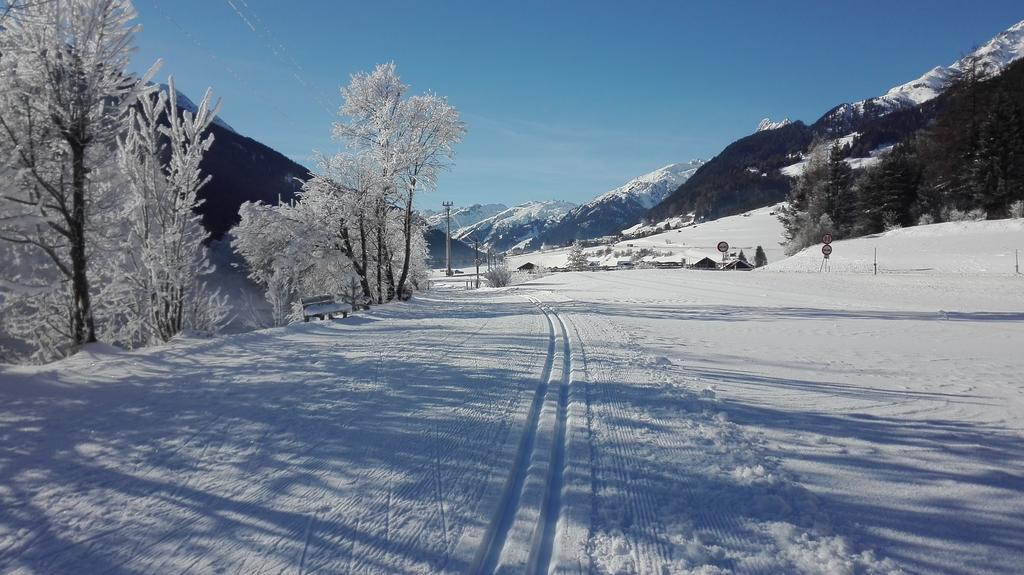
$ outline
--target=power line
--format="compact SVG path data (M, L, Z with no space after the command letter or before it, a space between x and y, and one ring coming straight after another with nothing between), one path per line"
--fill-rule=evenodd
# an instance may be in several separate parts
M158 0L151 0L152 4L158 13L182 33L192 44L205 53L208 59L225 69L234 79L286 120L292 128L297 128L297 124L292 117L257 90L229 65L218 57L213 50L205 47L196 37L169 14L162 9Z
M445 209L445 215L447 224L446 229L446 276L452 276L453 272L451 264L451 208L454 204L449 201L442 202L442 204Z
M319 89L306 80L304 69L291 55L282 41L278 39L245 0L226 0L227 4L242 21L257 37L270 52L284 65L292 68L292 76L305 90L329 117L335 118L337 106L332 107Z

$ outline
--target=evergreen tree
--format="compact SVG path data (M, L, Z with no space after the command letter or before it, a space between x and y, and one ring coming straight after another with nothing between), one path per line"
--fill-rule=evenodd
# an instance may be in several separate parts
M767 258L762 246L758 245L755 252L755 267L762 267L768 264Z
M742 249L740 251L737 259L745 263L749 263Z
M854 187L857 209L854 225L857 233L862 234L877 233L896 226L909 226L915 223L914 206L918 204L918 193L921 183L921 169L911 141L894 147L892 151L883 158L877 167L866 170L857 180Z
M817 220L823 215L828 215L836 229L830 231L837 237L844 237L848 235L852 227L852 219L854 211L852 191L853 175L852 169L845 161L845 155L843 149L834 141L829 150L827 161L824 168L823 178L809 202L809 212L813 220Z
M812 150L802 174L787 197L787 201L780 210L779 218L783 225L787 253L791 254L817 242L823 233L828 232L839 238L849 235L852 230L855 210L855 198L853 194L853 171L845 161L843 148L836 141L828 145L819 144Z
M1021 116L1015 103L1011 102L1005 90L998 90L995 101L986 112L979 128L979 133L969 171L973 205L982 208L992 217L1006 216L1010 202L1020 198L1020 189L1023 184L1021 165L1024 161L1024 136L1021 129Z

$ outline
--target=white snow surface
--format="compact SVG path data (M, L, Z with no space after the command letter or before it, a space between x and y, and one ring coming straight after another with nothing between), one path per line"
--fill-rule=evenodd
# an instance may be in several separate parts
M881 161L882 157L890 152L895 147L891 144L887 144L870 151L868 157L854 157L843 159L852 169L857 170L863 169L875 166ZM780 173L791 178L798 178L803 175L809 161L805 159L779 169ZM856 136L860 135L856 132L839 139L840 146L851 144Z
M879 234L832 242L833 251L829 259L830 270L841 272L872 272L876 250L879 272L935 272L955 274L1013 274L1016 269L1016 250L1024 250L1024 218L984 221L952 222L897 229ZM823 257L820 243L782 261L770 261L765 271L817 272L821 267Z
M0 366L0 573L196 572L449 573L1018 573L1024 549L1024 387L1019 343L1024 340L1024 279L1009 273L943 273L933 272L872 274L650 270L553 274L508 289L437 290L336 321L313 322L213 339L182 338L164 347L128 352L97 345L67 360L40 367ZM974 244L1004 233L1020 239L1020 221L925 227L877 237L883 252L895 251L909 231ZM942 256L949 260L973 260L967 249ZM836 242L837 257L854 242ZM985 236L966 240L970 228Z

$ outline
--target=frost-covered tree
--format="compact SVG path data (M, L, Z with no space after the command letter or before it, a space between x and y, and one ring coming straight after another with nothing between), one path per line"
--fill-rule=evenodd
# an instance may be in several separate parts
M342 182L335 178L344 167L359 166L359 159L335 157L332 163L321 157L321 172L305 183L297 201L287 205L271 206L260 203L244 203L240 210L241 221L234 229L233 246L246 260L251 278L266 288L268 300L275 310L292 303L300 296L327 293L343 295L354 277L360 288L360 303L371 301L376 285L365 271L373 267L376 250L374 187L347 172L351 178ZM369 192L364 195L353 193L353 189L362 189ZM274 323L279 325L282 318L275 311ZM370 178L373 172L368 169L360 173Z
M300 205L307 215L306 220L315 223L320 232L322 249L339 251L349 259L352 269L359 281L366 301L373 300L375 292L379 296L382 292L384 262L380 260L389 252L383 240L387 229L388 202L384 195L387 190L373 155L365 153L341 153L329 158L321 157L318 162L321 173L304 184L300 199Z
M402 102L403 137L399 141L399 154L402 166L399 175L404 186L404 196L402 200L402 233L404 242L401 270L397 283L397 293L403 294L410 275L413 251L414 221L413 203L417 191L432 189L436 184L438 172L450 165L454 155L454 145L461 140L465 130L458 113L444 98L431 94L415 96Z
M344 143L347 149L332 156L319 156L317 173L304 184L296 202L285 206L246 204L240 210L241 222L235 229L234 248L247 260L252 278L267 288L275 270L288 269L292 297L313 293L328 293L353 299L352 287L357 282L362 302L382 302L405 296L424 283L428 273L426 262L425 224L412 209L416 194L434 186L439 172L452 162L452 146L461 139L464 129L456 111L441 98L430 94L406 98L407 87L399 80L393 64L378 66L372 73L356 74L342 92L344 103L340 111L341 119L333 125L333 135Z
M342 92L344 102L339 112L341 119L332 126L334 136L359 155L369 157L376 166L380 190L375 199L376 239L375 278L379 300L389 300L404 292L410 276L414 249L414 234L420 233L412 207L417 192L434 187L439 172L450 164L454 153L453 146L461 140L465 130L457 111L442 98L433 94L405 98L408 87L401 82L393 63L377 66L373 72L355 74ZM397 250L387 240L393 205L401 209L400 230L402 241ZM396 258L398 262L398 274L394 270Z
M582 244L578 240L573 243L568 256L568 260L567 264L569 269L573 271L582 271L588 269L589 266L586 254L585 253Z
M197 192L212 178L202 175L199 164L213 143L213 134L207 131L220 107L219 102L211 108L211 93L208 89L195 112L178 109L174 80L170 77L167 90L141 98L138 106L129 111L128 129L119 150L119 163L126 178L125 218L128 223L127 275L136 295L130 301L134 308L138 331L134 338L145 344L166 342L186 328L209 330L216 327L216 317L223 317L222 304L216 293L205 289L201 276L212 271L204 244L208 236L195 210L202 204Z
M290 307L295 295L294 280L302 247L296 243L303 236L297 225L298 219L290 214L294 209L291 205L271 206L261 203L244 202L239 209L240 222L232 231L234 238L232 246L246 261L249 277L265 289L265 297L271 306L273 325L282 325L287 322Z
M0 190L0 238L26 248L26 257L43 258L50 263L41 267L36 279L50 287L49 304L33 311L60 317L40 319L34 330L45 324L68 325L63 353L97 339L90 273L90 236L105 183L104 179L125 115L153 71L139 79L127 73L136 26L131 24L136 14L129 0L69 0L41 2L25 0L6 3L9 9L0 32L0 166L5 171Z
M511 269L506 266L505 262L501 262L483 274L489 285L496 288L501 287L505 287L511 284L513 273Z

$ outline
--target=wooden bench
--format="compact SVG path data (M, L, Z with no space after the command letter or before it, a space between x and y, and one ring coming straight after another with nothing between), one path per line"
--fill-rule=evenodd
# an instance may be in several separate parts
M328 319L333 319L333 316L340 314L343 318L347 318L348 313L353 309L347 304L340 304L336 302L333 296L327 295L319 295L301 299L304 321L308 322L311 317L316 317L321 320Z

